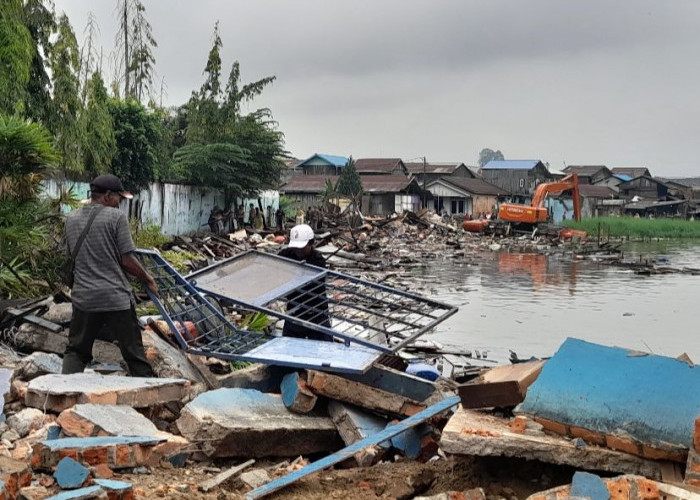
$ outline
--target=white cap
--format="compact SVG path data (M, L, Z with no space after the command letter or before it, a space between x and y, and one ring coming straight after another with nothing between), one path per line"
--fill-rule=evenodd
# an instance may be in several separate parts
M291 229L290 236L290 240L289 247L294 248L304 248L310 240L313 240L315 236L313 230L309 225L305 224L300 224L295 226Z

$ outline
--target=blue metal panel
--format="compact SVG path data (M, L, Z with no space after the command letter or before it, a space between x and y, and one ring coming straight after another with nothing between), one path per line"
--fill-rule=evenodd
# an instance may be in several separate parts
M551 420L608 434L622 434L636 440L656 446L678 446L687 447L691 445L694 421L700 413L700 368L676 359L662 356L632 352L624 349L593 344L577 339L569 338L562 345L556 354L546 362L537 380L528 389L526 398L517 412L543 417Z
M297 165L298 166L302 166L306 164L315 158L319 158L325 161L334 166L338 167L342 167L346 166L349 161L347 157L339 156L335 155L323 154L317 153L308 158Z
M304 477L313 473L324 469L351 457L356 453L367 447L381 443L393 437L458 404L460 400L457 395L443 400L400 422L351 445L336 453L310 464L305 467L273 481L248 493L245 499L254 500L267 495L287 486Z
M498 169L507 170L530 170L536 167L540 160L493 160L486 164L483 168L485 170L494 170Z

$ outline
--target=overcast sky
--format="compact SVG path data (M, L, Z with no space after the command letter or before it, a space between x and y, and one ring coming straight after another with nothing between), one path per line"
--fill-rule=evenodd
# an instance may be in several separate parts
M501 149L507 159L541 159L557 170L569 165L645 166L658 176L700 176L697 148L700 132L700 5L697 0L654 1L644 0L525 0L314 0L143 0L156 40L156 70L167 86L167 104L180 105L203 83L202 73L211 44L214 24L219 19L225 78L234 60L239 60L244 83L275 74L277 80L255 102L253 108L269 107L285 135L287 150L302 159L316 152L363 157L399 157L406 160L425 155L428 161L459 161L475 166L481 148ZM114 12L116 0L55 0L57 12L66 11L81 42L89 10L97 17L105 56L113 49L117 23Z

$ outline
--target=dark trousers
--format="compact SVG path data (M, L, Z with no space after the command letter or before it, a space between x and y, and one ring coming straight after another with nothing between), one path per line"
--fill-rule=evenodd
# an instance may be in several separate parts
M74 307L69 330L69 342L64 356L62 374L80 373L92 359L92 350L94 342L102 329L106 329L107 338L113 338L118 340L122 356L127 365L131 376L140 377L155 377L154 373L146 357L139 326L133 305L130 310L99 312L85 312Z

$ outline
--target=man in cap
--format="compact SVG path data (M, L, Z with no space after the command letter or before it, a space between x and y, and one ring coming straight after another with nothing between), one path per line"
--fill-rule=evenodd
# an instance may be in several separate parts
M147 377L155 376L146 358L133 300L133 293L126 273L134 276L154 293L159 291L153 278L141 265L134 255L135 246L131 237L126 214L118 209L122 199L129 199L134 196L126 192L119 178L110 174L97 176L90 184L91 201L81 209L71 212L67 218L65 225L68 250L72 252L91 218L92 222L75 258L72 294L73 310L69 332L69 342L64 355L62 373L66 374L82 372L87 364L92 360L92 347L98 333L104 328L119 341L120 350L132 376Z
M328 306L325 281L323 279L319 281L313 281L301 287L287 296L287 312L291 315L302 320L330 328L331 324L328 315ZM325 258L313 247L315 235L311 227L306 224L300 224L293 227L290 232L290 241L288 246L278 254L283 257L320 267L325 268ZM285 321L283 332L284 336L326 341L332 341L333 338L295 323Z

